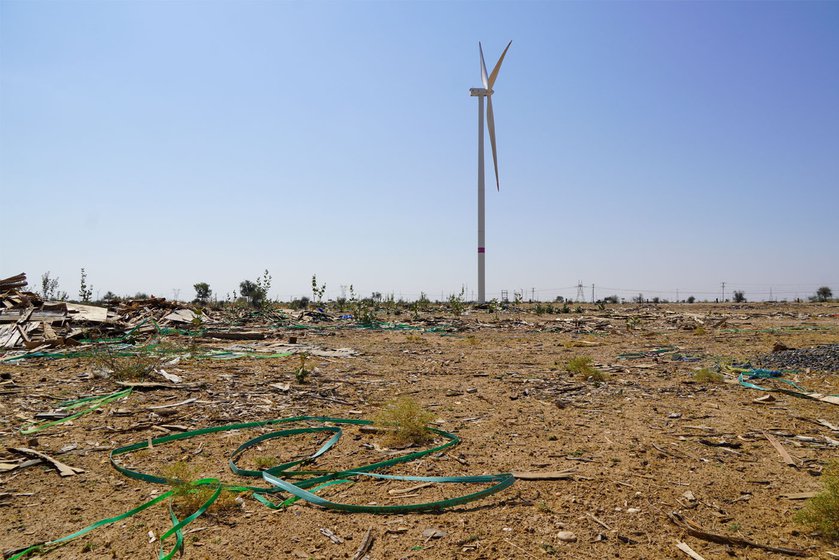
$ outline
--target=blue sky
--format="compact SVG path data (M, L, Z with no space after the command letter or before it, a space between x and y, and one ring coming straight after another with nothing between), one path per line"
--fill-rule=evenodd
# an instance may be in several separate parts
M575 294L578 280L601 297L611 294L715 297L722 281L752 298L807 296L823 284L839 290L839 2L100 2L0 1L0 185L4 231L0 252L0 277L26 271L34 282L48 269L71 295L77 294L81 266L96 291L191 297L193 283L206 280L221 298L268 268L273 275L272 297L306 295L314 273L334 296L351 283L360 294L376 291L411 298L424 291L433 298L476 285L476 101L467 90L480 86L477 42L482 40L490 68L508 40L514 40L495 86L501 192L487 191L487 297L534 287L541 298Z

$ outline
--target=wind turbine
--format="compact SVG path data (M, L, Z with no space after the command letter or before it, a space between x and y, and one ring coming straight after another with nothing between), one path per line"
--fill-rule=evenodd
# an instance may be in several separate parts
M479 41L481 69L482 88L470 88L470 95L479 99L478 140L478 304L485 303L485 180L484 149L484 97L487 105L486 116L491 146L497 188L500 192L500 183L498 173L497 154L493 111L491 97L493 93L492 89L505 56L512 42L510 40L492 71L488 76L481 45Z

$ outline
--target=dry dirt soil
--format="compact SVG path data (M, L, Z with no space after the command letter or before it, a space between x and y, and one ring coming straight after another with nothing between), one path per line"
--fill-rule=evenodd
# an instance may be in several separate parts
M336 512L302 502L273 511L246 494L223 511L202 515L185 528L184 559L302 558L353 558L369 528L373 539L369 559L424 558L689 558L675 544L685 542L707 560L790 558L790 554L741 545L736 539L800 551L812 558L837 558L839 544L826 542L793 519L805 502L794 495L821 490L823 465L839 456L838 433L823 423L839 425L839 406L777 392L766 393L740 386L730 373L722 383L698 382L693 376L699 368L749 360L770 352L777 341L795 349L839 342L839 304L693 305L585 307L582 314L538 315L528 309L502 312L471 311L460 317L426 314L458 328L451 331L342 329L328 323L304 330L275 330L276 339L243 344L260 350L297 335L299 344L327 349L352 348L359 354L348 357L308 357L306 367L315 370L302 384L294 378L300 357L222 360L183 358L164 367L190 386L139 391L82 417L26 437L18 429L62 400L114 392L119 386L99 374L94 359L38 359L0 365L8 380L0 388L0 431L4 448L31 447L85 472L65 478L43 464L0 474L0 549L7 552L66 535L103 518L118 515L166 491L168 487L126 478L110 465L107 453L116 447L183 430L301 415L372 419L385 401L400 396L411 397L436 416L435 426L463 438L459 446L389 470L393 474L428 476L570 472L558 480L518 480L510 488L481 500L437 512L384 515ZM252 429L204 436L145 449L121 458L121 463L152 474L166 473L174 463L185 462L195 477L216 477L233 484L260 484L231 474L226 459L239 444L269 429ZM42 554L44 558L158 558L159 536L171 526L167 506L158 505ZM466 486L431 485L400 493L418 483L364 480L323 490L320 495L341 502L384 505L438 500L475 490ZM316 462L317 468L339 470L392 457L412 450L386 448L381 435L350 426L334 448ZM264 442L243 455L240 466L251 467L312 452L326 436L306 434ZM839 372L804 370L787 377L812 392L839 394ZM588 355L606 377L602 382L566 371L568 360ZM706 532L729 538L728 543L695 536L673 521L674 511ZM673 353L620 357L668 346L699 361L675 361ZM21 456L0 448L0 462ZM230 340L200 344L228 348ZM773 440L792 458L788 465ZM170 336L172 345L189 343Z

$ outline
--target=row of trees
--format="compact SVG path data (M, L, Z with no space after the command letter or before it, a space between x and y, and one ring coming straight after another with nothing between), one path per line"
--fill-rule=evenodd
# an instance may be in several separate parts
M232 301L242 300L254 307L261 307L268 303L272 277L267 269L255 281L247 280L240 282L238 295L234 290ZM49 270L41 276L40 295L46 300L54 300L63 301L68 299L68 293L59 289L59 277L52 277ZM312 275L312 298L304 297L299 302L304 308L311 302L322 307L326 284L318 284L317 277ZM206 305L212 301L213 292L207 282L199 282L193 285L195 292L194 303ZM93 295L93 286L88 281L85 268L81 268L79 295L79 301L90 302ZM827 302L833 299L832 289L827 286L820 286L813 295L808 298L810 302ZM639 294L631 299L636 303L665 303L669 302L656 297L645 300L644 294ZM735 290L731 299L736 303L743 303L747 301L745 291ZM117 301L121 298L109 290L101 300L106 301ZM618 295L610 295L597 303L619 303ZM381 292L373 292L372 300L382 300ZM138 293L133 297L140 299L148 297L145 293ZM694 296L690 296L685 301L692 304L696 301ZM562 303L564 300L561 296L556 298L556 302ZM427 300L424 293L421 298ZM347 300L343 297L338 299Z

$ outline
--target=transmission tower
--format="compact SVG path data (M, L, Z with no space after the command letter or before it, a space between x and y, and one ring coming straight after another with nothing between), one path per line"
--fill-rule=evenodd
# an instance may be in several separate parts
M577 290L576 301L579 302L583 302L585 299L584 291L582 282L578 280Z

